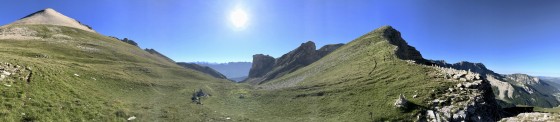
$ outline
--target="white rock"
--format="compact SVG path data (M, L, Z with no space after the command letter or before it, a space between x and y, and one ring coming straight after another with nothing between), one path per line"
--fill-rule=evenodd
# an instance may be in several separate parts
M74 76L80 77L78 76L81 76L75 73Z
M136 117L134 116L129 117L127 120L130 121L136 119Z
M230 120L232 118L228 117L227 116L226 120Z

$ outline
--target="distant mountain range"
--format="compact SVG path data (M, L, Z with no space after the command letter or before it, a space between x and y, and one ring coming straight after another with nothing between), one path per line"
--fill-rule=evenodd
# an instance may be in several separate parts
M247 78L248 74L249 74L249 70L251 67L252 63L250 62L238 62L218 63L198 62L192 62L194 63L202 66L206 66L211 68L219 72L224 75L229 79L233 80L237 82L241 81Z

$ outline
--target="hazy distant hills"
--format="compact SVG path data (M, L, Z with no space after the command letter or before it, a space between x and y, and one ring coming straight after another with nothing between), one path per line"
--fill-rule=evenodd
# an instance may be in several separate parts
M218 63L198 62L192 62L194 63L203 66L207 66L221 73L227 77L227 78L238 82L239 81L243 80L247 77L249 73L249 69L251 68L252 63L250 62L238 62Z
M205 66L201 66L197 64L192 63L178 62L177 64L188 69L192 69L198 71L208 74L216 78L225 79L227 79L228 78L219 72L209 67Z

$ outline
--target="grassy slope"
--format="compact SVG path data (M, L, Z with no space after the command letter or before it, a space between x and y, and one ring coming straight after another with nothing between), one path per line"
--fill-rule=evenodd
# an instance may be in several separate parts
M38 120L43 121L122 121L131 116L136 116L139 120L146 121L163 120L167 121L204 120L218 120L228 114L220 111L211 110L206 106L221 106L221 103L214 101L226 101L227 97L221 97L229 94L232 89L243 88L247 86L240 84L233 84L229 81L216 79L204 74L191 70L185 69L163 59L148 53L136 47L114 39L97 34L77 29L59 26L35 25L12 25L38 31L38 35L47 39L44 40L0 40L0 62L4 62L31 67L33 74L30 84L17 80L13 84L2 80L0 83L12 85L9 87L0 85L0 121ZM204 99L206 105L191 104L190 97L194 90L200 88L213 95ZM62 34L72 37L72 39L52 38L56 34Z
M277 79L258 86L259 90L249 96L244 104L249 104L246 110L255 112L247 116L261 117L256 120L297 121L369 121L373 120L377 121L388 120L392 121L403 120L414 120L420 108L425 107L433 90L440 91L451 85L433 78L428 75L434 72L431 68L408 63L396 58L393 51L396 47L388 43L379 32L371 32L345 45L317 62ZM393 107L393 103L401 92L414 103L420 105L415 108L403 111ZM418 98L412 98L413 94L418 94ZM373 117L369 116L371 111Z
M0 121L9 121L26 119L64 121L100 120L105 121L122 121L131 116L136 116L139 121L224 121L228 117L233 121L329 121L414 120L420 108L426 107L432 91L443 91L449 84L430 77L431 69L397 59L393 53L394 47L382 38L379 33L369 33L355 40L311 65L275 80L259 86L262 89L253 89L245 84L234 84L228 81L216 79L198 72L184 69L174 64L147 53L138 48L108 37L71 28L56 26L35 25L26 27L40 30L40 34L46 38L53 34L48 28L53 27L63 28L61 33L74 38L69 40L59 39L33 40L0 40L0 61L32 67L34 76L29 84L22 82L16 82L10 87L0 86L1 94ZM418 107L406 110L400 110L393 107L393 102L401 92ZM203 99L203 105L191 104L190 97L194 90L201 88L212 96ZM99 49L98 51L85 50L76 46L84 46ZM415 94L419 94L417 98L411 98ZM302 79L299 83L292 82ZM72 75L79 73L79 77ZM239 98L243 94L243 99Z

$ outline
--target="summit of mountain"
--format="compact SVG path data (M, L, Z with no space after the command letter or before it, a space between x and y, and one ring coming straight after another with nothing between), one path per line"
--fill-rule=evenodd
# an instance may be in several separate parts
M47 8L33 13L22 18L12 23L11 24L11 25L18 24L28 24L26 25L35 24L43 24L54 25L70 27L92 32L95 32L91 27L80 22L74 19L64 15L55 10L51 8Z

